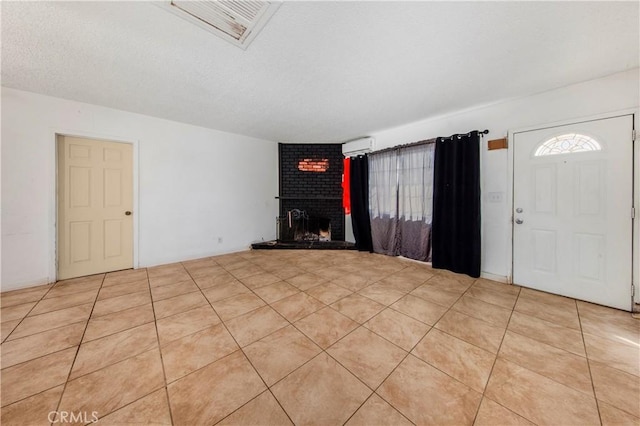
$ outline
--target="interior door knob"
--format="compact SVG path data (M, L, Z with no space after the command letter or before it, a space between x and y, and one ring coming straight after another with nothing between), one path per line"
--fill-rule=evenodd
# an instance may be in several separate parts
M133 213L131 211L127 211L126 210L125 215L129 216Z
M523 220L518 218L518 219L515 220L515 223L518 224L522 224L523 222Z

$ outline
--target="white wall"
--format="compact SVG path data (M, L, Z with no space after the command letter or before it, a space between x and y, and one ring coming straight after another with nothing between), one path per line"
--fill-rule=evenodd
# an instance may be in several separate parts
M2 88L2 291L55 280L55 132L135 142L139 150L138 262L141 267L244 249L254 240L275 238L277 179L277 147L276 143L150 117L6 88ZM486 140L503 137L516 129L639 107L639 69L629 71L528 97L442 116L371 134L376 140L376 149L476 129L489 129L491 133L484 138L482 154L483 273L506 277L510 269L510 208L507 204L509 185L509 163L507 150L486 151ZM488 202L487 193L503 193L502 202ZM640 187L640 173L636 173L636 192ZM640 170L640 160L636 157L636 170Z
M539 94L425 120L371 134L375 139L375 149L381 149L396 145L473 130L489 129L490 133L482 141L481 158L483 246L482 270L485 275L498 279L506 279L510 271L510 226L511 207L507 205L509 185L509 163L507 150L487 151L487 140L501 138L516 129L573 119L577 119L639 107L639 68L629 71ZM488 202L488 193L502 193L502 202ZM636 115L636 128L640 128Z
M55 133L133 142L137 155L138 197L137 218L137 261L141 267L247 249L252 241L275 239L275 228L278 160L276 143L97 106L10 89L2 87L2 195L2 291L55 281Z

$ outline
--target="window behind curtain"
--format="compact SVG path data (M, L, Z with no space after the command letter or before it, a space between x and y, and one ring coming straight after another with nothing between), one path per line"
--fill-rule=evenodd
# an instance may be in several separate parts
M433 186L434 144L423 144L370 155L370 203L373 247L375 252L391 255L400 255L414 259L425 261L430 260L432 211L433 207Z

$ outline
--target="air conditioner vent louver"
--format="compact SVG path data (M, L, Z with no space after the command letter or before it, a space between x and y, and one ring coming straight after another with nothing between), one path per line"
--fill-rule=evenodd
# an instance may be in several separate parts
M267 3L259 1L220 1L219 3L235 13L248 21L253 21L258 16L260 12L264 7L268 5Z
M278 8L281 3L272 1L235 1L231 0L221 1L204 1L172 0L162 5L179 16L221 37L239 47L246 48L259 31Z

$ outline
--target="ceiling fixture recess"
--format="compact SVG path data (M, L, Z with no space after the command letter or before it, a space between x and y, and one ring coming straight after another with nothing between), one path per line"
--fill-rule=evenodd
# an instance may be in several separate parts
M279 7L281 3L277 1L204 1L173 0L169 1L163 1L160 5L178 16L208 31L245 50L251 42Z

